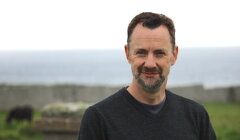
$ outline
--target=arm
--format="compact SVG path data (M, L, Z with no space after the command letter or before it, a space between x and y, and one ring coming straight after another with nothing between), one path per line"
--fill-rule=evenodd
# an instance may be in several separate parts
M105 130L103 120L102 120L100 115L95 108L91 107L89 107L85 112L82 119L80 127L79 135L78 136L78 140L106 140Z
M200 140L216 140L216 136L213 128L210 121L209 116L206 110L204 108L203 111L201 114L200 125L199 124L200 128Z

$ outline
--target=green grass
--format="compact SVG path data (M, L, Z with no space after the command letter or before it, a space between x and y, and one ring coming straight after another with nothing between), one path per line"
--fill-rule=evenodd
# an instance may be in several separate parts
M0 112L0 140L43 140L43 137L41 133L34 130L34 123L24 122L13 121L11 124L6 124L5 121L7 114L6 112ZM39 112L34 114L34 120L38 119L41 116Z
M218 140L240 140L240 103L206 103L204 105L208 112L212 123L216 133ZM13 122L10 126L5 123L6 112L0 112L0 140L43 140L43 136L41 133L34 130L34 123L30 124L26 122ZM34 120L39 119L41 115L38 111L37 113L34 114Z
M208 112L213 126L215 130L217 137L218 140L240 140L240 103L208 103L204 105Z

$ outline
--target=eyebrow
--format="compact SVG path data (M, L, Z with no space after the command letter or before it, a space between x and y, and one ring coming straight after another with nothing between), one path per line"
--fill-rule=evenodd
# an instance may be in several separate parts
M154 50L154 52L167 52L167 50L165 49L158 49Z
M136 51L140 51L138 50L143 51L148 51L148 49L142 48L141 47L133 49ZM155 50L154 49L154 53L156 51L166 52L167 50L164 48L160 48Z

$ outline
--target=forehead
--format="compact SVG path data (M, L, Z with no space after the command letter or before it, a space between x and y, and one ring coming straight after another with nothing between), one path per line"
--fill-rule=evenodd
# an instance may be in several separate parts
M144 27L140 24L138 24L133 31L133 32L130 39L131 40L130 43L132 45L143 45L162 46L166 46L171 45L170 36L169 32L167 28L168 27L166 27L162 25L156 28L152 29L151 29Z

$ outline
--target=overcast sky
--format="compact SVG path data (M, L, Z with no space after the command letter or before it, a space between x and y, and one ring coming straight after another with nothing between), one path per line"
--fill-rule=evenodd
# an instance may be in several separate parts
M240 46L240 9L238 0L200 0L196 1L192 0L0 0L0 50L22 50L29 49L34 50L49 49L53 50L58 49L121 49L126 42L128 24L133 17L141 12L148 11L162 13L168 16L174 20L176 28L176 42L179 47L207 47Z

